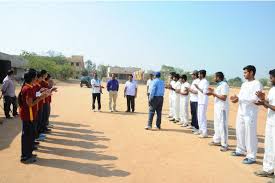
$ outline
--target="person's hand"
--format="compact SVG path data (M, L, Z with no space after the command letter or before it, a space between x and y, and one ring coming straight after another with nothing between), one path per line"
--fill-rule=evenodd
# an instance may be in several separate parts
M231 96L230 99L232 103L237 103L238 102L238 98L237 95L233 95L235 96Z
M265 93L261 91L257 91L256 94L256 95L260 100L264 101L265 99Z
M265 101L264 103L264 100L256 100L258 101L254 102L254 104L260 106L260 105L264 105Z
M210 96L214 94L214 89L212 88L208 88L208 92L206 93L209 97Z

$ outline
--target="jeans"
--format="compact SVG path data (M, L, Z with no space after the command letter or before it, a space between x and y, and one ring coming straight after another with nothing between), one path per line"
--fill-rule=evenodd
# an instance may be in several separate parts
M9 112L11 111L10 106L13 105L13 116L16 116L18 114L17 111L17 99L15 95L15 97L5 96L4 97L4 109L5 115L6 117L10 117L10 116Z
M163 97L161 96L156 96L150 101L149 102L149 111L148 126L151 127L152 127L152 123L155 112L156 112L157 116L156 125L158 128L161 128L161 121L162 113L163 101Z
M97 99L98 106L98 110L102 109L101 108L101 94L99 93L93 93L92 96L92 108L94 111L95 107L95 102Z
M132 108L132 112L136 111L135 110L135 96L126 95L128 96L126 96L127 98L127 111L130 112Z
M190 102L191 114L192 117L191 122L191 126L196 127L194 128L199 129L198 120L197 112L198 110L198 103L196 102Z

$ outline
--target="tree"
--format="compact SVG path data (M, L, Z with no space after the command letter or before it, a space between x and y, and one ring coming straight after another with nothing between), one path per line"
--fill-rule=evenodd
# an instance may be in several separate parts
M108 76L107 75L107 70L109 66L100 64L101 65L98 65L97 69L97 73L100 79L101 78Z
M89 73L96 70L96 64L91 61L92 60L87 60L85 63L85 67L88 71Z
M229 85L235 87L240 87L242 84L242 79L239 77L234 77L236 78L229 79L228 82Z
M263 86L264 87L268 86L269 82L270 81L266 78L263 78L259 79L259 80Z
M174 67L165 65L162 65L161 68L161 72L160 70L161 74L161 79L166 80L167 80L168 77L171 72L176 72Z

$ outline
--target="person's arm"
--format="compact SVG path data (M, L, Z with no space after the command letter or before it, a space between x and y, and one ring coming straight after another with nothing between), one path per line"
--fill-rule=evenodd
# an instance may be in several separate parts
M127 84L126 82L124 90L124 99L126 96Z
M150 96L149 95L149 100L150 102L153 98L155 94L157 86L155 81L153 84L152 82Z
M193 85L197 88L197 90L202 93L203 93L203 89L199 88L200 87L196 84Z
M50 95L49 92L50 91L45 91L47 92L44 92L40 95L42 96L37 97L34 101L33 98L31 96L30 91L28 95L27 93L26 102L29 107L32 107L36 105L42 100L46 98Z
M275 111L275 106L274 106L270 104L269 103L269 102L265 100L264 102L264 106L267 108L272 109L270 110Z
M219 99L223 101L226 101L227 97L227 93L226 95L227 92L225 91L221 92L224 94L220 95L217 95L219 94L215 93L213 88L209 88L208 91L207 95L211 96L212 94L213 97L217 97Z
M116 79L117 87L117 91L119 91L119 83Z
M3 82L3 84L1 90L2 95L4 95L7 90L9 83L10 82L7 81Z
M137 85L136 83L135 94L135 98L137 98L137 94L138 88L137 90Z

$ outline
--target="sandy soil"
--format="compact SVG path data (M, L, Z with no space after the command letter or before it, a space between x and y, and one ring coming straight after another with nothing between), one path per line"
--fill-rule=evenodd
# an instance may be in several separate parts
M59 92L53 98L51 121L55 126L52 134L48 135L46 142L41 143L38 153L38 162L32 165L24 165L19 162L20 152L21 123L19 119L7 120L0 127L0 183L42 183L46 182L61 183L111 182L140 183L146 182L177 183L214 183L218 182L229 183L260 183L267 182L271 179L255 177L252 172L261 168L264 149L264 130L266 115L266 110L261 108L258 125L259 143L259 150L257 164L248 166L241 163L243 158L230 157L230 152L223 153L216 147L212 147L208 145L212 138L200 139L192 134L190 130L182 128L175 124L170 123L167 118L168 108L168 97L166 96L164 105L162 131L145 131L144 127L147 120L147 108L146 86L139 86L137 102L137 112L133 114L125 114L126 102L120 90L118 101L118 110L123 112L114 113L108 112L108 94L104 91L102 102L102 113L92 112L90 90L86 88L80 88L78 84L65 84L59 83ZM230 148L234 149L236 143L235 138L235 118L237 110L237 105L231 105L230 112ZM211 98L208 110L209 128L210 134L213 134L213 99ZM237 93L236 89L232 89L231 94ZM4 114L1 110L0 116Z

